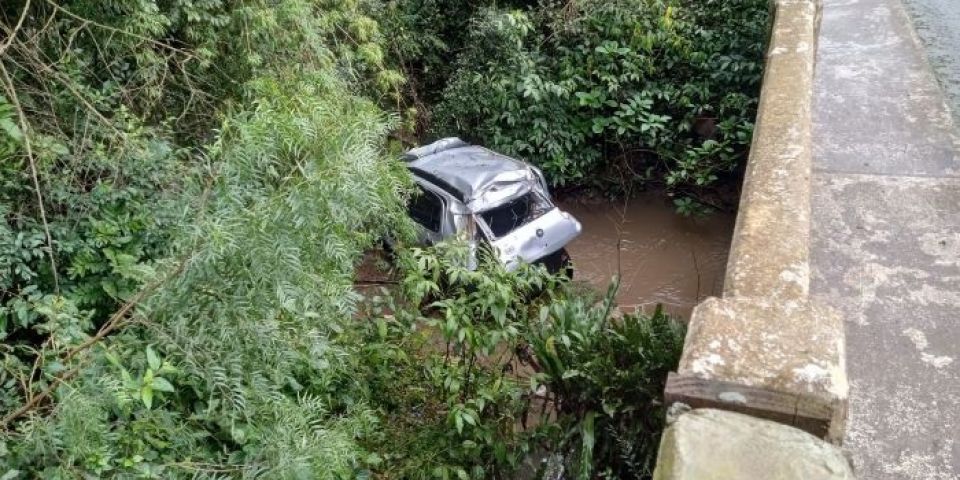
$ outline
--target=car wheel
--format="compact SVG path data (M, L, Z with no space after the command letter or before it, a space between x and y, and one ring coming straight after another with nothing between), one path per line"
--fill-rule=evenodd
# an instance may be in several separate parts
M574 273L574 267L570 256L565 248L561 248L561 249L543 258L538 262L544 265L551 274L560 274L564 275L570 279L573 279Z

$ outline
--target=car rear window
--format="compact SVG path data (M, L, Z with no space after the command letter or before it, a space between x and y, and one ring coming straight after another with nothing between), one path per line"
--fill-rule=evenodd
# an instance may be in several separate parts
M541 216L551 208L550 204L540 196L533 193L529 193L496 208L483 212L479 215L487 225L494 237L499 238Z

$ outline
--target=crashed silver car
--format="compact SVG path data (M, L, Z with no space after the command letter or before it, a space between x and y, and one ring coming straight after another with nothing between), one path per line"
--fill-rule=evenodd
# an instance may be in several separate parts
M403 158L421 191L410 200L409 214L421 228L421 243L430 245L451 237L464 239L471 245L469 265L475 268L478 243L488 244L507 270L513 270L522 262L544 264L550 271L572 273L569 257L564 247L581 232L581 225L576 219L553 204L542 172L537 168L518 160L478 146L470 145L457 138L446 138L425 146L409 150Z

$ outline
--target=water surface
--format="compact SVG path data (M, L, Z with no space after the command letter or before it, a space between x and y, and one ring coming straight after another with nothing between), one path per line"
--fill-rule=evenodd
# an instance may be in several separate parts
M603 291L618 272L622 280L617 300L620 307L628 310L635 307L650 311L657 303L662 304L671 313L687 318L693 306L705 297L720 295L735 218L733 214L717 213L705 218L689 218L678 215L662 194L650 194L628 201L601 201L582 199L560 201L560 206L574 215L583 224L583 233L567 247L575 264L577 280L585 280Z

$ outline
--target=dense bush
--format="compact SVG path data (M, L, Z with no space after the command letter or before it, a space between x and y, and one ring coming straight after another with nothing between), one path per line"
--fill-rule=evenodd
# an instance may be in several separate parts
M741 162L751 139L767 33L768 1L764 0L628 0L544 1L535 10L484 9L476 16L454 72L434 113L434 129L439 135L459 134L538 164L555 185L619 185L628 189L634 183L658 182L680 193L694 193L728 175Z
M364 459L356 437L376 424L374 414L362 404L344 401L352 392L343 363L356 346L335 344L330 337L351 317L357 297L352 291L353 267L363 249L386 232L399 229L389 219L403 219L397 199L404 184L402 173L381 159L379 150L388 124L374 104L345 94L336 79L299 71L293 78L260 78L248 87L256 106L228 116L217 141L206 150L209 168L204 175L184 180L190 210L173 239L172 258L154 263L147 288L127 316L115 314L99 331L115 333L107 337L85 335L87 315L66 307L70 299L56 299L54 308L38 309L53 324L53 341L39 352L37 367L8 358L3 378L12 385L28 386L20 395L25 405L64 378L70 384L52 390L54 404L42 403L14 418L15 428L6 432L5 464L45 478L67 478L75 474L162 477L224 474L278 478L341 478L352 475Z
M376 424L372 412L351 398L353 390L343 365L355 346L336 344L331 338L342 324L351 320L358 297L352 290L353 269L363 250L388 232L404 231L406 172L384 156L383 146L394 121L359 92L378 100L393 95L399 75L383 66L377 26L355 3L300 0L223 2L76 2L7 2L0 6L0 26L6 34L0 44L0 210L0 385L0 475L5 478L196 477L340 478L353 475L366 459L356 437Z
M665 415L660 400L667 374L677 363L684 338L681 326L658 311L653 316L627 315L613 319L615 286L601 303L573 293L565 278L548 275L543 269L527 266L512 274L493 261L484 261L476 272L461 268L456 245L434 251L412 251L408 256L401 297L383 306L374 307L369 320L364 367L371 390L371 404L383 412L390 426L383 433L370 437L383 462L376 469L387 478L516 478L521 473L542 475L546 469L566 471L565 478L650 478ZM548 459L542 464L531 461L537 458Z
M536 5L536 0L388 0L382 4L374 3L368 4L371 13L381 22L389 52L389 62L405 74L406 80L401 101L410 107L413 113L407 112L417 124L419 134L429 123L431 110L441 100L443 91L456 68L456 61L467 42L472 20L479 11L495 5L505 8L512 7L518 8Z
M138 265L166 256L174 218L181 224L183 179L209 166L205 151L218 137L226 114L255 108L259 99L250 82L261 77L326 75L344 78L337 87L345 96L360 90L376 97L375 85L384 84L383 96L396 88L398 73L383 67L378 26L355 5L305 0L224 2L166 2L163 9L148 2L78 0L71 2L6 2L0 9L0 18L8 32L23 19L19 33L3 44L0 150L0 209L6 220L0 227L0 308L13 308L20 328L27 328L36 319L28 305L54 293L68 298L83 310L95 310L94 321L102 321L115 305L132 294L140 283ZM11 332L0 324L0 335Z

